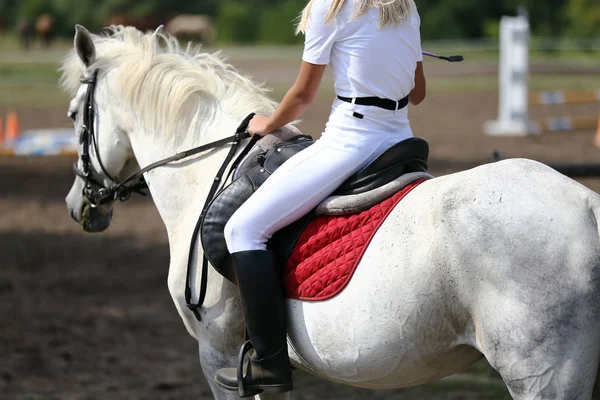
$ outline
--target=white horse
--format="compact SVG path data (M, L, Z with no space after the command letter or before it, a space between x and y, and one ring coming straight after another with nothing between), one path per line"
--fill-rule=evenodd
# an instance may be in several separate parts
M396 207L372 240L349 285L337 297L319 302L288 301L290 357L295 367L331 381L364 388L401 388L428 383L462 370L484 356L501 375L514 399L592 399L600 358L600 196L536 161L509 160L426 181L412 192ZM94 122L99 148L90 152L92 170L106 185L110 183L98 164L99 155L108 173L119 180L141 167L182 150L231 135L242 119L251 112L270 113L274 106L262 89L243 77L218 57L190 49L180 50L176 41L157 32L144 34L132 28L115 28L111 37L92 36L83 28L77 27L75 50L64 60L62 85L76 95L69 106L78 131L81 127L87 84L79 81L99 70L95 101L97 112ZM216 399L235 399L238 394L224 391L213 383L214 372L223 367L237 365L236 357L245 332L236 287L210 268L208 289L200 323L186 307L183 292L189 241L203 202L217 170L225 158L228 146L147 172L146 176L151 194L167 229L171 256L168 285L176 307L189 333L198 341L201 366ZM66 200L71 214L87 231L100 231L109 227L113 202L92 209L82 196L83 182L78 176ZM199 279L194 278L197 297Z

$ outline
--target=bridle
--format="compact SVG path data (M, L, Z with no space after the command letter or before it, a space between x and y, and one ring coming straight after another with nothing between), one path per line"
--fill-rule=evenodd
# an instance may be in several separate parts
M160 160L149 165L120 182L109 174L101 159L95 127L95 93L97 82L98 70L95 70L91 77L84 77L80 82L88 85L86 93L82 126L79 133L79 140L82 147L80 158L82 169L78 167L76 162L73 166L73 172L84 181L83 195L90 207L94 208L118 200L127 201L133 192L146 196L143 190L148 187L144 177L145 173L164 165L187 158L205 151L217 148L231 143L231 148L225 160L216 175L195 228L189 250L185 294L186 302L188 307L199 321L201 320L199 312L205 298L207 286L207 275L208 259L203 256L201 287L198 302L194 304L191 300L192 291L190 276L190 272L193 267L193 256L199 230L208 206L219 190L228 180L239 164L260 138L258 134L254 136L231 165L225 179L222 179L242 140L252 137L247 130L250 120L255 116L254 112L247 116L236 130L235 135L184 151L167 158ZM90 153L92 146L104 178L96 178L100 173L92 168ZM108 186L104 186L103 179L112 183Z
M98 70L95 70L91 77L81 78L81 83L88 84L87 88L83 113L83 122L79 132L79 142L82 146L82 149L80 158L82 169L78 168L77 164L73 164L73 170L75 174L84 180L83 196L91 207L95 208L101 205L117 199L117 192L111 190L102 183L102 178L97 178L91 162L90 151L93 146L100 168L106 179L112 183L111 187L119 185L118 181L109 174L101 159L97 137L95 133L95 91L97 82ZM123 193L121 198L126 199L127 196Z
M98 143L98 139L95 130L95 118L96 114L95 103L95 93L97 81L98 70L95 70L91 77L84 77L80 82L88 85L86 93L83 115L83 122L79 132L79 142L82 146L80 158L82 169L79 168L76 162L73 166L73 172L78 176L84 180L84 188L82 193L87 202L90 207L95 208L116 200L127 201L133 192L144 196L147 194L142 190L147 188L146 182L141 174L136 174L119 183L117 179L111 176L101 159ZM101 174L93 170L90 153L92 146L101 170ZM108 181L112 183L107 187L103 183L104 179ZM126 184L136 181L136 183L128 185ZM105 179L100 176L102 173Z
M149 165L120 182L110 174L102 161L99 150L98 139L95 129L95 119L96 115L95 102L95 91L97 83L98 70L95 70L92 76L81 79L80 82L88 85L86 93L82 126L79 133L79 141L82 146L80 158L82 169L78 168L77 163L73 165L73 172L84 180L83 196L92 208L118 200L125 201L129 199L132 193L147 195L142 190L148 188L143 175L148 172L158 167L193 156L199 153L232 143L231 153L235 153L240 142L250 136L246 129L254 114L250 114L237 129L235 135L182 152L156 162ZM112 183L106 187L102 182L102 177L95 177L101 175L92 168L90 153L93 145L97 160L105 180ZM251 143L252 147L260 137L256 137Z

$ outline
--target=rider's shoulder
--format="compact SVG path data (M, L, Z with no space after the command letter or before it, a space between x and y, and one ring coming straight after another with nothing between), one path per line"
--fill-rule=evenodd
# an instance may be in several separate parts
M410 23L411 27L418 28L416 29L420 28L421 23L421 19L418 11L416 8L412 10L410 14Z
M313 1L310 8L311 15L317 15L323 17L324 17L328 14L330 9L332 5L332 0L313 0Z

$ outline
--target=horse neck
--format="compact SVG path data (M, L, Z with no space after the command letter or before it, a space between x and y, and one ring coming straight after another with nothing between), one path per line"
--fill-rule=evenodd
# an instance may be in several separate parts
M225 145L220 148L209 151L187 159L158 168L147 173L146 179L155 204L167 230L171 256L171 265L169 273L169 282L175 281L179 287L177 295L182 295L186 276L189 245L197 222L217 172L230 150L230 145ZM166 138L158 132L138 134L131 138L133 151L141 167L173 155L179 152L232 135L243 118L238 115L223 115L219 118L212 118L213 122L202 126L207 132L198 132L190 138L186 138L181 142L170 138ZM209 286L206 299L206 305L215 305L236 295L234 289L226 290L223 277L209 267ZM196 263L198 267L193 269L192 281L199 283L199 277L194 277L195 273L200 271L202 249L198 237ZM193 296L196 300L198 291L195 289Z
M165 166L159 167L149 172L146 177L155 203L170 235L175 234L189 223L189 217L195 214L197 220L200 210L214 180L216 174L230 150L231 145L227 144L220 147ZM187 132L174 132L170 137L160 132L145 132L141 129L135 131L131 138L132 148L139 165L143 167L186 150L213 142L220 139L234 135L237 128L246 114L238 112L234 114L225 113L223 107L218 110L213 110L207 115L197 115L194 120L205 121L193 124L195 128Z

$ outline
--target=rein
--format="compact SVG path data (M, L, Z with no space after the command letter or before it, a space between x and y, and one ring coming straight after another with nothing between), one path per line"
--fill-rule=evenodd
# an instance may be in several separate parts
M225 184L228 180L239 164L250 151L260 138L258 135L254 136L232 164L224 181L222 178L238 147L241 139L237 139L238 134L240 138L245 138L250 136L247 130L248 124L255 114L251 113L243 121L236 131L236 135L226 139L236 138L233 142L229 152L227 156L216 175L194 230L189 248L187 269L186 272L185 297L187 307L190 309L198 321L202 321L199 310L202 306L205 299L208 283L208 258L203 254L202 258L201 287L197 304L192 302L192 289L190 273L193 268L194 264L193 256L202 222L210 204L219 190L221 183Z
M81 83L88 84L83 122L79 136L82 149L81 159L83 168L79 169L75 163L73 169L74 173L85 181L86 185L83 194L90 206L94 208L116 200L127 201L132 193L137 193L141 195L146 195L142 190L148 188L143 176L147 172L170 163L175 162L212 149L231 143L237 146L243 140L251 136L246 130L249 122L255 114L250 114L237 129L235 135L184 151L153 163L133 174L121 182L111 176L103 164L100 156L97 137L94 126L95 116L95 105L94 98L97 81L98 69L91 77L82 79ZM92 176L91 160L89 150L93 146L103 175L114 184L107 187L102 184L100 180ZM132 184L135 180L138 183Z
M101 160L95 128L95 91L97 82L98 70L90 77L81 79L81 83L88 84L82 127L79 134L79 139L82 149L80 158L82 165L82 169L78 168L77 163L73 165L73 172L85 181L85 185L82 194L92 208L117 200L124 201L128 200L133 192L145 196L147 194L142 190L148 187L143 175L148 172L157 168L230 143L231 147L227 156L216 175L204 205L193 233L189 250L186 277L185 297L187 306L197 319L201 322L201 316L199 311L203 304L206 294L208 282L208 259L203 255L201 278L201 287L198 303L192 303L192 288L190 274L194 266L193 257L201 224L208 207L222 185L226 183L239 164L261 137L254 136L233 163L230 168L225 179L222 179L242 140L252 137L247 130L250 120L255 116L254 112L247 116L236 130L234 135L178 153L172 156L153 163L133 174L121 182L111 177ZM107 187L98 179L93 176L90 152L92 145L103 174L112 184Z

